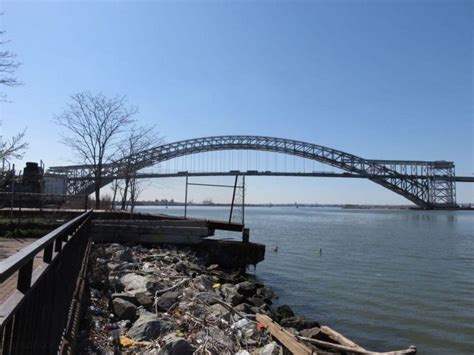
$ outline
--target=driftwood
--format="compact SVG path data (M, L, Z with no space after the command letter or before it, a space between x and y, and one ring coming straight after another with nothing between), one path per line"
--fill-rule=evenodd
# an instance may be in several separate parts
M277 323L273 321L270 317L262 314L257 314L256 317L257 321L263 324L267 329L270 333L274 337L289 350L294 354L303 355L310 355L313 353L312 350L302 343L298 341L296 337L283 328Z
M407 349L388 352L373 352L366 350L349 339L327 326L321 326L321 332L328 336L333 340L338 342L337 344L320 340L298 336L295 336L282 327L268 316L261 314L257 314L256 317L257 321L263 324L271 334L273 336L290 351L294 354L301 354L308 355L313 353L311 349L310 349L300 341L305 341L317 345L318 347L340 351L347 353L367 355L405 355L416 354L417 350L415 346L411 346Z
M352 341L336 331L331 328L327 326L321 326L320 328L321 332L328 336L329 338L339 344L353 348L360 351L365 351L367 350Z
M417 350L415 346L411 346L407 349L395 351L387 352L373 352L365 350L359 350L355 348L347 346L336 344L315 339L297 336L298 339L309 342L324 348L338 350L355 354L372 355L401 355L416 354Z

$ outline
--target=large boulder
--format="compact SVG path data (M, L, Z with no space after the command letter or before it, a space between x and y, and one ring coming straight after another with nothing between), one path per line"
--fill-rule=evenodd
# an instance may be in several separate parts
M239 304L243 301L244 297L239 293L238 294L237 288L235 285L229 284L226 283L221 286L221 291L224 297L226 302L230 303L231 305L235 306Z
M194 298L205 303L209 305L212 305L218 303L215 299L219 296L216 293L212 292L199 292Z
M289 328L293 328L299 331L309 328L320 327L320 326L318 322L305 319L303 316L294 316L287 318L283 319L280 323L281 326Z
M282 347L275 342L272 342L266 345L262 348L256 350L255 354L262 355L283 355L283 351Z
M250 305L245 303L242 303L234 307L235 310L239 312L246 313L254 313L251 306Z
M173 328L170 322L159 318L154 314L146 311L141 313L139 317L133 325L127 332L127 336L135 340L140 341L148 341L153 340L157 338L164 333L168 332Z
M171 306L177 302L179 294L181 294L179 292L171 291L169 291L160 296L157 300L156 305L159 311L166 312Z
M138 303L136 298L134 295L124 292L122 292L112 293L111 298L112 300L116 298L120 298L130 302L136 305L138 305Z
M163 288L159 281L151 279L149 276L148 279L146 283L145 282L145 287L147 291L153 294L155 294L155 292Z
M134 260L132 251L128 248L127 249L119 250L115 253L115 259L122 261L131 262L135 261Z
M189 344L185 339L181 337L177 337L177 336L173 334L169 334L165 336L162 339L165 344L159 351L158 355L192 355L195 351L194 347Z
M256 307L260 307L265 304L264 300L260 299L262 298L254 297L250 297L252 298L247 298L246 302L247 301L250 304L255 306Z
M249 281L245 281L238 284L237 285L237 289L239 293L246 297L251 297L255 295L256 289L256 285L253 283Z
M283 304L285 305L280 305L274 308L273 309L273 318L278 322L282 322L280 321L286 318L293 317L294 315L294 313L290 307L290 306Z
M125 291L129 292L134 294L139 291L143 291L147 289L147 282L149 282L150 281L148 277L144 276L134 273L127 273L121 277L120 281L123 286Z
M135 293L135 298L137 303L145 307L146 308L148 308L152 306L154 302L154 297L150 292L146 291L140 291Z
M181 261L180 261L176 263L175 266L174 265L176 271L182 273L186 271L187 270L187 266L185 262Z
M230 320L230 312L227 308L222 305L218 303L209 307L210 312L209 316L210 316L215 319L223 319L229 322Z
M272 289L266 286L263 287L259 288L258 288L256 292L256 294L264 299L270 300L274 298L275 296L275 294Z
M117 297L112 300L112 303L114 312L120 320L127 320L134 321L137 317L137 307L132 303L124 299Z

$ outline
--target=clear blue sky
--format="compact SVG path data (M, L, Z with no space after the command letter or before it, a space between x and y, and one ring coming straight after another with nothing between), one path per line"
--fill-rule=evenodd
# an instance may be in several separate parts
M51 1L47 2L3 1L1 24L11 42L7 47L17 53L22 65L17 74L24 85L7 91L11 103L0 104L3 135L11 135L27 126L30 146L24 160L44 160L47 166L66 164L71 157L70 151L59 142L59 129L51 120L53 115L62 112L70 94L83 90L100 91L107 95L124 94L141 110L136 119L145 124L155 124L168 142L193 137L224 134L257 134L298 139L325 145L368 158L394 159L455 160L458 174L470 175L474 172L473 145L473 1L352 1L187 1L173 2ZM302 201L313 202L406 203L404 199L367 181L288 178L255 178L250 180L248 200L282 202ZM182 199L182 182L172 180L154 184L148 196ZM458 187L458 200L473 201L473 188L463 184Z

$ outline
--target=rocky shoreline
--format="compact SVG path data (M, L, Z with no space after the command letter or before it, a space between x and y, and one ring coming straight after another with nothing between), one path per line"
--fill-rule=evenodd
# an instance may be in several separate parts
M276 296L270 288L246 275L245 270L223 269L216 264L209 265L207 254L189 247L161 246L147 247L142 245L110 244L95 244L92 250L87 285L87 303L76 345L77 353L98 354L155 354L164 355L209 354L266 355L289 354L343 354L347 353L372 354L327 326L321 326L318 322L295 315L288 305L274 305ZM416 348L411 348L389 354L416 354Z
M93 249L88 283L90 296L86 313L81 325L81 330L78 341L78 350L82 353L127 353L168 354L283 354L286 349L274 341L263 325L255 321L255 314L266 314L294 332L307 336L318 333L319 324L294 314L288 305L272 306L275 295L270 288L258 282L252 281L240 270L223 270L217 265L206 265L206 257L197 255L192 249L167 246L150 248L139 245L105 244L96 244Z

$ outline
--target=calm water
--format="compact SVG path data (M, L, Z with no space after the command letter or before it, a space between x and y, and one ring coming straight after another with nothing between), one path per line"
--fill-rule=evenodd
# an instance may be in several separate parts
M274 288L280 297L279 302L291 305L296 311L330 326L371 350L387 351L417 345L420 354L474 354L474 212L354 210L307 208L246 208L246 223L251 229L251 240L267 244L266 260L257 266L256 275ZM228 208L212 207L195 207L190 209L190 215L225 219L228 215ZM141 207L142 211L182 214L182 208ZM279 247L277 253L272 250L275 245ZM230 235L221 233L222 238Z

